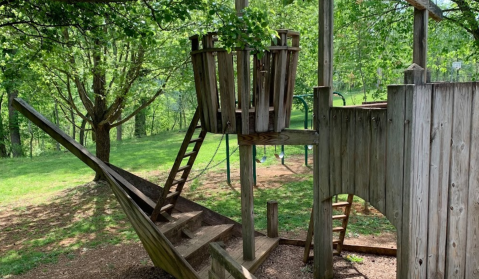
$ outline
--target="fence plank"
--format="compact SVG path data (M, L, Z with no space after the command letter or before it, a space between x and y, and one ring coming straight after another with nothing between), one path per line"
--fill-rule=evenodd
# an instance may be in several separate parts
M342 194L342 184L341 163L343 159L341 155L341 151L342 147L341 144L342 132L341 128L342 116L343 109L335 108L331 108L330 119L330 136L331 140L330 147L330 152L329 156L330 160L330 171L331 195Z
M470 140L472 89L471 84L467 83L460 83L455 84L453 118L453 125L451 153L451 166L449 196L448 225L447 231L446 278L464 278L465 274L467 223L468 183Z
M242 50L237 52L237 69L238 89L238 93L239 101L241 109L241 134L249 134L249 119L250 97L250 51Z
M254 86L255 106L255 130L257 133L264 132L268 132L269 116L269 100L270 96L269 85L269 80L271 75L270 70L270 58L271 54L268 52L266 52L261 60L258 60L255 54L255 60L256 66L254 70L253 81Z
M386 136L387 110L383 109L379 110L371 110L371 149L370 176L371 174L370 183L370 203L378 210L384 214L386 211L385 205L386 195L385 189L386 179Z
M218 64L218 69L220 96L221 108L222 128L221 132L232 133L236 133L236 119L235 113L236 109L235 100L235 91L233 61L233 57L232 53L222 52L217 52Z
M454 89L450 84L439 84L434 86L433 99L431 138L430 183L429 204L429 222L428 241L428 249L427 278L444 278L445 270L447 219L448 186L449 182L450 148L451 144L453 99Z
M356 109L355 130L356 137L355 144L355 164L354 175L355 193L366 201L370 201L369 193L370 161L371 134L370 109Z
M355 111L352 109L347 109L342 112L342 124L341 130L342 134L341 143L341 155L342 161L341 160L342 185L342 193L349 194L355 194L354 176L355 166L354 154L355 150L355 137L356 139L354 123L355 125Z

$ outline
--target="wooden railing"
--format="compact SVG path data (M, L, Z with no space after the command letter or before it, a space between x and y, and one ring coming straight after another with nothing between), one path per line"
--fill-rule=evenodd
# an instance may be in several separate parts
M252 274L243 266L238 263L223 249L219 243L215 242L210 244L210 254L212 259L211 264L211 268L209 272L209 279L226 279L226 270L236 279L256 279L256 277Z

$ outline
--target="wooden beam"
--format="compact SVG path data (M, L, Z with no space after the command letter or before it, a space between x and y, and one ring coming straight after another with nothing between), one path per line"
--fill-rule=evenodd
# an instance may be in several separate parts
M242 230L243 242L243 256L244 260L254 260L255 256L254 222L253 205L253 162L252 151L253 147L250 145L239 146L240 158L240 171L241 193Z
M314 130L285 130L279 133L273 132L254 134L246 135L238 134L238 145L315 145L319 142L319 137L318 133Z
M270 238L277 238L278 236L278 205L277 201L268 201L267 204L267 236Z
M256 277L252 274L244 267L238 263L217 243L210 243L210 247L209 251L212 258L215 260L229 272L234 278L241 279L256 279ZM220 276L216 278L221 278ZM208 277L211 278L213 277Z
M319 22L318 45L318 86L332 86L333 66L333 0L319 0Z
M429 0L406 0L407 2L419 10L427 10L429 14L430 17L437 21L441 21L443 19L443 15L442 11L433 1Z
M428 25L428 15L427 10L420 10L416 8L414 10L414 23L413 46L413 62L423 68L425 70L422 74L423 78L422 79L424 83L426 81L427 63L427 47Z

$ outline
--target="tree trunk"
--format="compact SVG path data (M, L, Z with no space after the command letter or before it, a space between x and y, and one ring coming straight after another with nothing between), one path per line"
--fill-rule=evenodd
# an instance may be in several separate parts
M134 136L138 138L145 136L146 136L146 110L144 109L139 112L139 113L135 115L135 127ZM141 99L141 105L143 105L146 101L147 100Z
M54 118L55 124L59 129L60 127L59 120L58 105L58 104L55 100L54 111ZM57 141L55 141L56 151L61 151L60 147L60 143Z
M116 140L118 141L122 141L122 124L121 124L117 126L116 127ZM121 121L122 119L122 117L121 112L118 118L118 121Z
M8 98L9 120L9 128L11 144L12 153L13 157L22 157L23 155L20 133L18 114L18 112L13 108L12 103L14 98L18 97L18 90L11 90L13 91L7 92Z
M0 158L7 157L8 154L7 153L5 141L6 141L6 134L4 130L3 121L1 110L1 100L0 102Z
M96 157L105 162L109 162L110 156L110 149L111 145L110 138L110 129L111 129L109 124L104 124L106 125L101 125L96 127L94 130L95 130L96 140L95 145L96 143Z

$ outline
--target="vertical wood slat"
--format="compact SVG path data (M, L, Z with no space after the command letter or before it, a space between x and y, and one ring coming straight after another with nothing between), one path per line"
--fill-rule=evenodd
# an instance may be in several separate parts
M278 205L277 201L268 201L267 204L267 236L270 238L274 238L278 237Z
M318 85L323 86L332 86L333 66L333 0L323 0L319 2L319 19L318 50Z
M354 176L355 166L354 154L356 145L355 144L355 137L356 139L355 130L355 109L347 109L342 112L342 117L341 130L342 134L341 143L341 157L342 189L342 193L349 194L355 194Z
M330 171L331 195L342 194L342 184L341 163L343 159L343 156L341 156L341 151L342 147L341 143L342 135L342 131L341 127L343 109L336 108L332 108L330 116L330 137L331 141L329 159L330 157Z
M270 53L266 52L262 58L258 60L255 54L254 59L256 66L253 75L253 79L255 107L255 130L257 133L264 132L268 132L269 116L269 93L270 59Z
M217 114L218 108L218 95L216 75L216 70L215 59L212 52L203 52L203 70L206 75L205 82L205 91L203 97L206 102L209 118L209 127L211 132L216 133L218 132ZM214 47L213 38L214 37L210 34L203 36L203 46L205 49Z
M370 168L370 203L378 210L384 214L386 211L385 204L386 196L385 188L386 180L386 134L387 112L386 110L372 110L371 113L371 155Z
M469 184L468 178L469 166L470 137L472 92L470 83L459 83L455 84L454 101L453 129L452 136L450 181L449 196L448 225L447 232L446 265L446 278L464 278L465 274L466 251L467 221L467 208Z
M235 97L234 70L233 65L233 57L232 53L222 52L218 52L217 55L218 63L219 85L221 107L222 127L222 132L231 133L236 133L236 121L235 110L236 112Z
M287 57L287 50L278 50L276 53L275 65L274 80L273 88L274 100L274 126L273 128L274 132L281 132L282 129L284 129L284 121L285 111L284 107L285 93L286 71ZM278 41L281 46L286 46L286 33L279 33L280 37Z
M200 53L193 55L192 60L194 72L195 86L196 91L197 95L198 106L201 112L200 114L201 118L201 125L205 127L206 130L210 130L209 117L209 112L206 98L204 97L206 90L205 86L206 80L203 63L203 55Z
M409 224L410 222L411 179L411 161L412 155L411 151L413 111L413 97L416 91L415 86L413 85L405 85L404 128L403 163L404 161L403 169L402 202L401 221L398 227L398 256L397 265L399 270L398 275L403 277L397 277L402 278L408 274L409 266L409 255L410 249L404 249L410 242L409 226L404 224Z
M469 178L468 221L467 234L466 257L466 279L473 279L479 277L479 96L478 85L476 82L473 89L474 93L472 107L473 114L472 118L471 151Z
M451 139L452 128L453 100L454 88L449 84L438 84L434 86L433 97L433 101L431 137L430 181L429 204L429 214L428 249L427 278L444 278L445 272L446 239L447 225L447 211L448 193Z
M241 133L246 135L249 134L249 118L250 96L250 51L246 50L238 50L237 53L237 68L238 90L238 96L241 102Z
M413 62L424 68L424 72L422 74L422 82L426 82L427 66L426 64L427 60L427 44L428 26L428 22L429 14L427 9L421 10L414 8L414 23L413 46Z
M313 175L313 195L314 205L313 209L314 219L314 268L314 278L320 278L329 279L333 277L332 248L332 200L330 197L329 172L329 150L330 142L329 133L330 125L329 121L330 109L332 105L331 87L316 87L314 91L314 100L315 106L314 127L318 132L320 136L320 140L318 145L314 146L313 151L314 166Z
M254 217L253 212L254 208L253 201L253 152L253 145L239 145L240 159L240 171L241 193L242 228L243 246L243 256L244 260L254 260L255 256L254 223Z
M355 134L356 138L354 154L357 156L354 159L355 164L354 173L355 194L367 201L370 201L369 192L370 183L369 185L370 161L371 135L371 124L370 120L371 114L369 109L357 109L355 117Z
M287 85L286 96L285 115L286 113L285 120L286 126L288 129L290 122L291 114L294 91L295 81L299 56L299 51L289 51L290 60L289 64L288 73L287 78L288 76ZM299 36L292 36L292 47L299 47Z
M431 127L432 85L416 85L413 97L412 138L411 147L411 157L409 161L411 162L410 193L410 199L406 195L403 201L405 206L409 207L410 212L403 211L404 216L409 215L409 222L403 222L403 226L409 226L409 240L407 244L403 242L403 249L409 249L409 274L408 278L427 278L427 260L428 224L429 216L428 212L429 182ZM405 180L405 187L407 187L407 180Z

